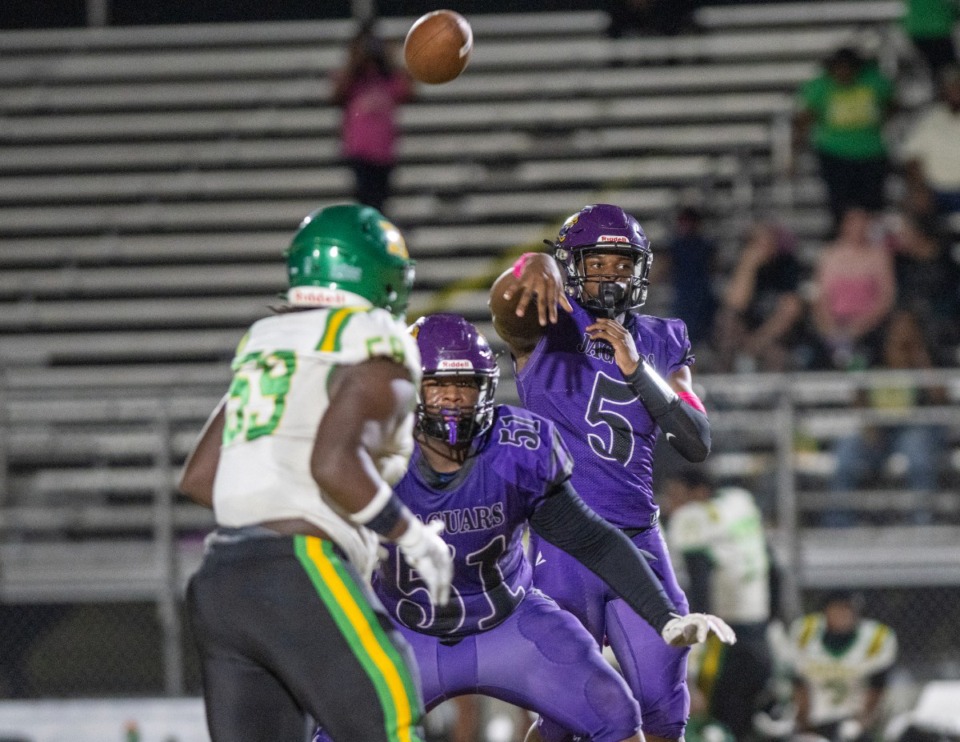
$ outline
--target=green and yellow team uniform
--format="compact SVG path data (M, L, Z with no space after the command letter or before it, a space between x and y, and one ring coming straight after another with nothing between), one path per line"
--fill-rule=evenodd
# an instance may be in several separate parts
M420 742L421 701L412 658L367 584L377 560L378 542L374 533L341 517L317 486L309 467L317 427L329 404L328 385L333 369L384 356L404 365L419 385L419 353L403 324L384 309L347 306L283 313L260 320L251 327L237 348L225 410L225 427L213 498L218 530L211 536L203 565L190 583L193 628L201 640L205 702L213 741L302 739L304 711L324 726L338 742ZM386 480L398 480L405 470L412 445L412 415L377 465ZM279 536L258 524L284 519L305 519L331 537ZM259 708L276 709L290 707L288 729L258 729Z
M826 623L823 614L814 613L796 620L791 626L789 634L789 664L792 674L806 683L810 696L809 725L816 728L828 726L850 718L855 718L863 707L864 700L871 678L889 670L897 660L897 638L891 628L875 620L861 619L853 639L843 649L833 650L823 642Z
M729 647L713 637L691 651L688 673L705 698L710 716L730 727L736 735L745 736L751 732L753 715L773 669L773 659L767 636L767 628L771 613L770 564L761 514L750 492L738 487L718 488L710 500L685 503L672 513L667 525L667 539L671 553L683 559L689 572L687 591L689 597L705 593L709 596L707 605L691 605L696 610L712 613L726 620L737 634L737 643ZM708 590L699 589L690 581L696 573L688 568L696 557L710 561Z

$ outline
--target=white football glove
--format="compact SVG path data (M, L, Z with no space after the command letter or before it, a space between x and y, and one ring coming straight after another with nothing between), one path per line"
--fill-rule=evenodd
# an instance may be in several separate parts
M694 613L683 616L674 616L662 629L661 636L668 645L682 647L704 642L710 634L716 635L719 640L726 644L734 644L736 640L735 632L721 619L713 615L701 613Z
M426 584L430 600L434 605L443 606L448 603L453 572L452 556L447 544L438 536L444 529L444 521L435 519L425 525L415 518L411 518L406 531L396 540L398 546L406 562L415 569Z

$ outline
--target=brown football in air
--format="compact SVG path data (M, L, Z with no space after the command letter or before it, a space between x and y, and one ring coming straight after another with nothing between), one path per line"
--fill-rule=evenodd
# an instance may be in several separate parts
M463 16L451 10L436 10L421 16L411 27L406 36L403 49L405 64L411 75L418 81L429 84L441 84L451 81L461 74L469 61L473 47L473 36L471 26Z

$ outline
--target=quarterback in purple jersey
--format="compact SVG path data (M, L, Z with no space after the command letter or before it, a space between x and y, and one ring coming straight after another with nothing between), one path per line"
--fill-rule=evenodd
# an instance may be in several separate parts
M692 389L690 344L683 321L639 314L646 297L652 252L639 222L620 208L606 203L587 206L567 219L552 246L553 254L527 253L493 283L490 299L495 328L511 350L517 372L518 392L525 407L555 423L576 464L570 481L591 509L619 528L646 554L669 599L684 613L688 604L675 578L658 524L659 513L652 492L652 457L658 430L688 461L704 461L710 449L710 431L704 408ZM534 584L579 618L598 642L608 641L641 709L647 740L681 740L690 706L686 682L686 649L666 646L654 630L582 565L535 533L531 536L531 553L537 556Z
M730 640L729 628L715 617L700 614L680 618L638 549L618 530L586 508L569 483L572 461L553 424L526 410L493 403L499 372L490 346L471 324L457 315L439 314L420 319L412 328L421 352L423 379L416 415L415 450L407 474L396 484L395 493L422 521L444 520L444 538L454 555L454 577L447 606L435 608L419 575L388 545L389 555L373 578L375 591L413 649L420 672L426 709L456 695L480 693L529 709L594 742L641 741L639 709L622 677L604 660L598 646L578 620L532 586L532 570L521 539L526 526L594 571L661 635L661 643L688 644L703 640L712 629Z

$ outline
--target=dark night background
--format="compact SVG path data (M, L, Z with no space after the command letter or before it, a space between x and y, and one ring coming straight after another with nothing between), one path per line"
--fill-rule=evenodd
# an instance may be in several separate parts
M351 7L348 0L191 0L110 0L110 25L118 26L216 22L307 20L350 17ZM385 0L377 4L380 16L416 16L439 7L448 7L466 14L501 12L527 12L553 10L585 10L602 8L605 4L596 0L552 0L548 2L532 0L440 0L406 0L399 2ZM79 27L86 24L85 0L1 0L0 5L0 29Z

